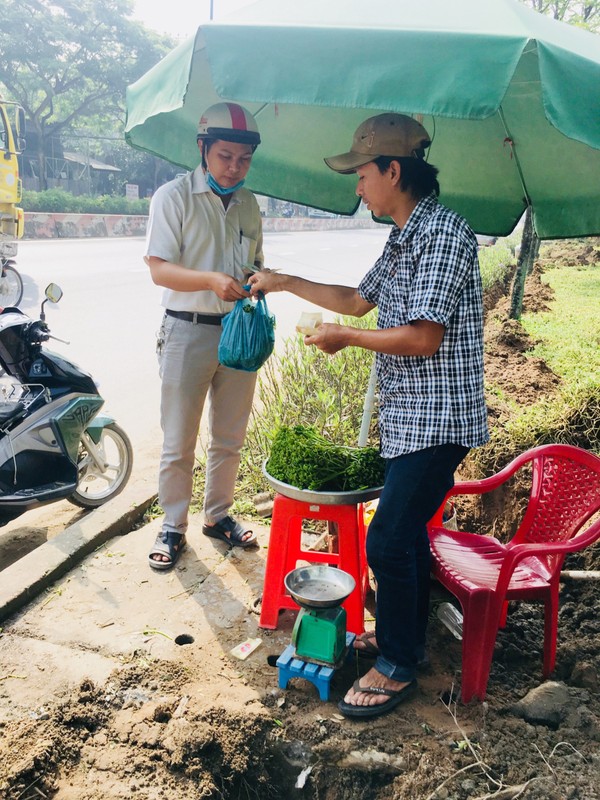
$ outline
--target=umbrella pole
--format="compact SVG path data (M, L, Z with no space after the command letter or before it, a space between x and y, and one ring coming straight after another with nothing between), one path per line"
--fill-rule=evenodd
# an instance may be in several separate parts
M528 206L525 217L525 222L522 236L521 245L513 286L509 318L519 320L522 312L526 277L533 271L533 264L539 253L540 240L537 236L533 226L533 215L531 206Z
M368 386L364 401L362 419L358 442L358 446L362 447L366 446L369 432L370 424L374 408L376 383L376 376L375 359L374 357L371 369Z

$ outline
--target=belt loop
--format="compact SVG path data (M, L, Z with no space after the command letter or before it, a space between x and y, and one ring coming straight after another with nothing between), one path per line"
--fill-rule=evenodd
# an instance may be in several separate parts
M198 312L193 312L193 317L192 322L193 324L197 324L198 320Z

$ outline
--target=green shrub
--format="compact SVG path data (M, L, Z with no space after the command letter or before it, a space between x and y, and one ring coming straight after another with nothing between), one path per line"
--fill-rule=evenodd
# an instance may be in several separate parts
M24 190L23 195L22 207L28 212L55 213L121 214L147 216L149 208L149 199L131 200L123 196L111 195L90 196L86 195L75 196L61 189L50 189L39 192Z
M515 259L510 247L503 240L491 246L479 248L479 259L482 282L484 292L489 290L494 284L499 282L504 283Z
M269 455L273 439L278 429L283 426L309 425L333 444L357 446L361 425L364 400L369 383L374 354L355 347L345 348L333 356L327 355L316 348L305 346L301 334L285 341L283 353L272 356L259 374L257 395L242 456L240 480L252 494L269 488L262 472L262 463ZM344 317L336 321L361 328L375 328L377 312L373 311L362 318ZM376 414L372 415L368 444L378 446Z
M75 199L72 195L60 189L52 189L41 192L25 190L23 192L22 205L25 211L41 212L46 213L64 213L72 210L73 203Z

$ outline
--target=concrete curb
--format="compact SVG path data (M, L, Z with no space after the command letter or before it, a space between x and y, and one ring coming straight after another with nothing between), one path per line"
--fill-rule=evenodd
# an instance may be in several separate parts
M27 240L77 238L93 238L145 236L148 217L140 215L69 214L33 212L25 212L25 231L24 238ZM381 228L381 223L377 223L369 218L342 217L338 218L298 217L286 218L264 217L263 222L263 232L290 232L294 231Z
M138 481L125 489L122 494L105 505L88 513L84 518L73 524L2 571L0 590L0 622L12 615L36 597L58 579L67 573L87 555L115 536L129 533L157 497L145 481Z
M148 217L140 215L114 215L25 212L25 220L24 239L100 238L124 236L145 236Z

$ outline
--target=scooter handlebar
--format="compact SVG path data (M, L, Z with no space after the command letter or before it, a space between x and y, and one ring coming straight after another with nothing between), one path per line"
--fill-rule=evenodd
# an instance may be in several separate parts
M24 331L24 338L28 344L38 344L47 341L50 337L48 325L40 320L38 321L33 321Z

